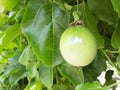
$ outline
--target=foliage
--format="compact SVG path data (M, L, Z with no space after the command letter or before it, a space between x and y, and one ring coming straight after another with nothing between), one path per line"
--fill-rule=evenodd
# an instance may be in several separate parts
M90 90L108 90L108 88L116 88L117 84L116 80L112 79L113 74L116 73L120 76L120 19L120 1L116 0L0 0L0 90ZM97 54L93 62L87 66L83 67L74 67L65 62L60 52L59 47L59 41L62 34L67 27L71 26L73 22L77 22L75 21L79 19L83 22L86 27L90 30L96 39L98 48ZM105 77L106 81L104 85L100 85L100 81L96 78L104 71L106 73ZM109 66L115 69L114 71L109 68Z

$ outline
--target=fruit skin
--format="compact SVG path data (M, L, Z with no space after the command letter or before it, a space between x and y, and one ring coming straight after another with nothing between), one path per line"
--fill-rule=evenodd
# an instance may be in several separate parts
M62 55L66 61L70 64L74 66L85 66L92 62L95 57L97 53L97 45L96 40L92 34L87 28L82 26L83 25L79 25L75 26L72 26L65 30L62 35L60 39L60 50Z

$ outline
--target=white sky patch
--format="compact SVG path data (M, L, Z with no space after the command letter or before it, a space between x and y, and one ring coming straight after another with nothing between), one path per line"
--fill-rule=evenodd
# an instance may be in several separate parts
M99 77L96 78L99 79L99 80L103 86L106 80L105 79L105 72L102 72Z
M10 17L8 18L12 17L12 15L16 12L10 12L8 17Z
M3 39L6 35L5 33L0 39L0 45L2 45Z

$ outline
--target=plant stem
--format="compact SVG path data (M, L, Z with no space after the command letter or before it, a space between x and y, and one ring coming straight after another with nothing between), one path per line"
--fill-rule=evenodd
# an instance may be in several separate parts
M85 4L85 0L81 0L84 2Z
M79 67L78 69L80 72L81 79L81 83L84 83L84 76L82 67Z
M116 65L115 65L107 54L102 48L101 50L105 56L108 60L109 64L110 64L115 68L118 73L119 74L120 74L119 70Z
M77 12L79 12L79 0L77 0Z
M114 83L108 86L108 88L111 88L119 84L120 84L120 82L116 83Z
M113 51L105 49L107 50L104 51L111 53L119 53L119 51Z
M59 84L59 81L57 69L55 69L55 73L56 79L56 84Z
M83 72L82 67L74 67L76 68L76 72L78 76L81 83L84 83L84 76Z

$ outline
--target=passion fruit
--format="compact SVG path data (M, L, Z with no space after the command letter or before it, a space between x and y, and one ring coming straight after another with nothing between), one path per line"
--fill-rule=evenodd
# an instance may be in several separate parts
M66 29L63 33L60 39L60 51L63 57L66 61L67 62L72 65L75 66L85 66L91 63L94 59L97 53L97 45L96 40L92 33L91 34L90 30L85 27L81 25L76 25L78 26L72 26Z

